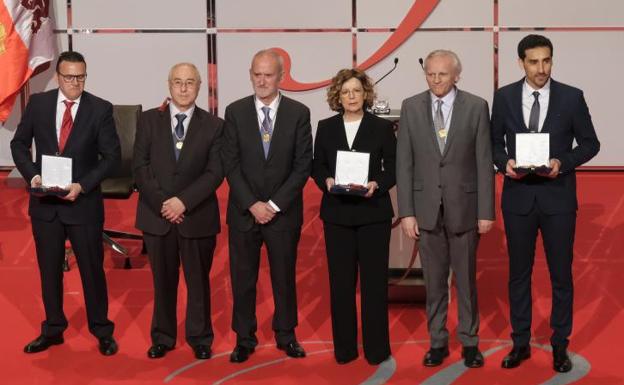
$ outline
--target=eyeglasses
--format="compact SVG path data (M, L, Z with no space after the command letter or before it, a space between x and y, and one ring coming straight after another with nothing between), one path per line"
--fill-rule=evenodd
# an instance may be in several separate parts
M58 73L65 83L71 83L75 80L79 83L85 82L87 75L88 74L71 75L67 74L63 74L59 72L60 73Z
M189 89L193 89L197 87L199 82L195 80L189 80L173 79L175 80L170 80L170 84L175 88L181 89L179 88L185 87Z

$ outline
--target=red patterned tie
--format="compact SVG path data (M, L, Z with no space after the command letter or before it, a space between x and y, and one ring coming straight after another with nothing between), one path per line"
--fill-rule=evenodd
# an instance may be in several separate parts
M73 120L71 112L71 108L75 102L66 100L63 101L66 107L63 117L62 121L60 134L59 139L59 152L62 153L68 138L71 132L73 124Z

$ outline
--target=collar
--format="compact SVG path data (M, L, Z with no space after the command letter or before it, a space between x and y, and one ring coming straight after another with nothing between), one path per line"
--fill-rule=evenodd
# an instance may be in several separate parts
M551 83L551 78L549 78L547 82L543 87L539 89L534 89L527 81L525 76L525 79L523 83L523 95L526 96L531 96L531 98L534 91L538 91L542 95L549 92L550 91Z
M177 108L173 102L172 101L169 105L171 119L174 121L176 120L175 116L179 113L184 113L187 117L187 119L185 119L185 122L190 122L191 119L193 115L195 107L195 104L185 111L181 111Z
M60 88L58 89L57 104L65 104L63 103L65 100L69 100L62 92ZM82 93L79 97L73 100L72 100L75 104L77 107L80 103L80 99L81 101Z
M430 91L429 92L431 98L432 104L435 108L435 104L438 99L443 100L443 106L448 106L448 107L452 106L456 97L457 93L457 88L453 86L452 90L447 93L447 94L440 98L438 97Z
M278 94L268 106L273 114L274 113L275 113L279 104L281 100L281 92L278 92ZM262 102L254 95L254 101L255 107L258 112L261 112L263 107L266 105Z

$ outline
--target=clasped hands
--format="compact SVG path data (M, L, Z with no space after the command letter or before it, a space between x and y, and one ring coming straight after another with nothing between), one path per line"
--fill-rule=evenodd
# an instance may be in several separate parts
M277 212L268 202L257 201L248 209L254 217L256 223L261 224L266 224L270 222L275 216Z
M176 197L172 197L164 201L161 208L161 216L170 222L176 224L180 224L184 219L184 214L186 207L180 199Z

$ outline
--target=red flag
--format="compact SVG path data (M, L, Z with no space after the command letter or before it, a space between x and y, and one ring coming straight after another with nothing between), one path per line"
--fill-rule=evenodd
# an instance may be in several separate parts
M33 74L38 67L51 61L54 54L53 29L52 22L49 16L49 0L0 0L0 121L4 122L8 117L17 95L22 87Z

